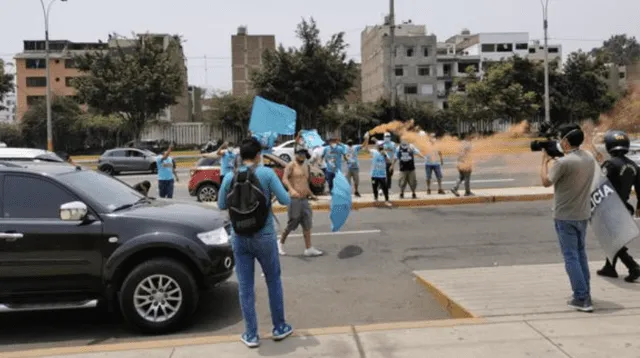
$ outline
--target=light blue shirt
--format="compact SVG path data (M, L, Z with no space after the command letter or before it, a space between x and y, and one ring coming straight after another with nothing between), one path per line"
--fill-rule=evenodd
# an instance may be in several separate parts
M258 165L255 170L255 173L260 183L262 191L270 202L273 193L281 205L288 205L290 202L290 198L286 190L278 177L272 169L261 165ZM230 190L231 183L233 179L233 175L229 175L224 177L218 196L218 206L220 210L224 210L228 209L226 201L227 196ZM265 226L255 235L273 235L274 239L277 239L272 210L270 206L269 211L269 215L265 224ZM240 172L249 169L243 165L237 170Z
M386 167L387 160L385 155L374 149L370 149L370 152L372 155L371 178L387 178Z
M396 152L396 143L392 141L388 141L390 142L384 142L383 146L385 154L386 154L388 158L392 160Z
M351 147L347 147L346 149L346 153L347 163L349 169L359 169L359 163L358 156L359 152L362 148L362 146L360 145L352 145Z
M174 180L173 171L173 159L170 157L165 158L167 159L162 160L162 155L156 156L156 160L158 180Z
M231 173L234 171L236 158L236 154L234 153L230 150L225 150L225 151L222 156L221 161L221 175L224 176L229 173Z
M328 172L335 173L338 169L342 169L342 159L346 152L345 147L341 145L336 145L335 149L330 147L331 146L325 147L323 155L324 156L327 169Z

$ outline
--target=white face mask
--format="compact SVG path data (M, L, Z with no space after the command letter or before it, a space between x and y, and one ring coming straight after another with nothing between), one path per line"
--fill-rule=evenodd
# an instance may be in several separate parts
M385 137L384 140L384 142L388 143L389 141L390 143L391 138L389 137Z
M330 145L330 146L332 149L336 147L336 145L337 144L333 143L331 144Z
M559 152L564 154L564 150L563 149L560 141L558 141L557 144L557 149Z

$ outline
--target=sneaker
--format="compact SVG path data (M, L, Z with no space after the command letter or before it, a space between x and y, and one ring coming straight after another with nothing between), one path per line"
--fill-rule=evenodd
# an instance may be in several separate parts
M279 255L284 256L286 255L286 252L284 251L282 242L278 240L277 243L277 244Z
M404 199L404 193L400 193L399 196L400 199Z
M442 195L446 194L444 190L440 189L438 190L438 194Z
M355 194L356 197L360 198L361 196L361 194L360 193L356 191Z
M474 196L476 195L472 192L469 192L465 193L465 196L469 197L470 196Z
M273 340L276 341L282 341L293 333L293 329L289 324L285 324L278 328L274 328L272 334L273 332Z
M427 191L427 195L431 195L431 189L428 189Z
M597 271L597 275L612 278L618 278L618 274L614 267L609 263L607 262L603 268Z
M449 191L451 191L451 193L457 197L459 197L460 196L457 190L453 188Z
M241 335L241 340L248 348L256 348L260 346L259 337L257 336L249 336L246 333Z
M417 197L416 193L413 193L412 195L412 199L417 199Z
M639 277L640 279L640 267L635 267L629 270L629 275L624 279L625 281L630 283L635 282Z
M593 312L593 308L592 304L591 299L589 299L579 300L574 298L566 303L571 308L575 309L582 312Z
M324 253L321 251L313 247L308 248L310 249L305 249L303 255L309 257L313 257L322 256Z
M392 207L392 203L388 201L385 201L385 206L389 207L390 208Z

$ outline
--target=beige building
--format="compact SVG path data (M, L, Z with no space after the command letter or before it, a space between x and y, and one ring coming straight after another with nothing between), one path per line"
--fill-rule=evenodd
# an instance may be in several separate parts
M73 78L84 75L75 68L73 58L89 51L107 51L119 47L124 48L134 46L138 43L139 39L128 39L110 36L106 42L88 43L73 42L68 40L49 40L50 50L51 93L55 96L75 96L76 92L72 84ZM46 94L46 77L45 40L25 40L23 51L15 56L17 92L17 119L20 120L29 107L38 101L45 100ZM184 55L180 39L172 35L164 34L143 34L138 37L149 36L163 45L164 49L174 54L174 58L182 65L185 80L181 95L177 104L167 109L159 118L165 120L176 122L185 122L191 119L189 107L190 103L187 81L187 70L184 60Z
M252 93L250 78L252 71L262 67L262 59L263 53L267 50L275 50L276 46L275 35L248 35L246 27L239 27L236 35L231 35L232 69L232 95L247 95Z

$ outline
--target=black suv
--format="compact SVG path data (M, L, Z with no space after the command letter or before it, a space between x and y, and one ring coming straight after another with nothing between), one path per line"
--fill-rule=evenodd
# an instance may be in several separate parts
M178 330L197 307L200 290L211 287L226 280L232 275L234 264L229 238L229 226L224 216L218 210L199 204L146 198L121 181L97 172L62 163L0 163L0 312L84 308L95 307L101 304L111 309L119 309L127 322L147 333L163 333Z

